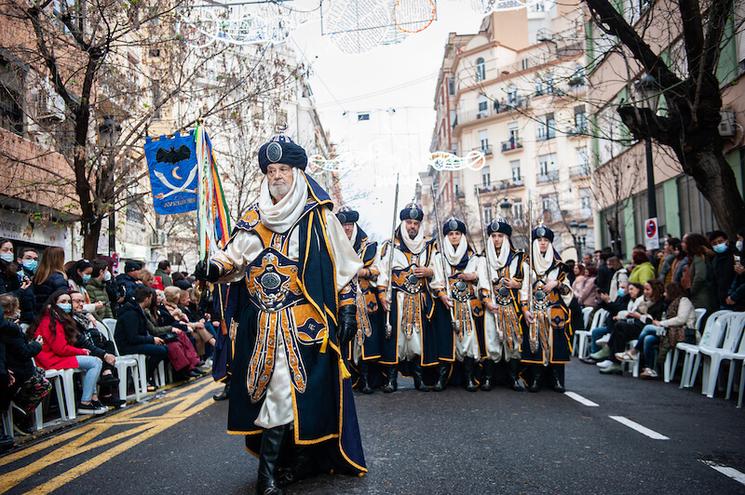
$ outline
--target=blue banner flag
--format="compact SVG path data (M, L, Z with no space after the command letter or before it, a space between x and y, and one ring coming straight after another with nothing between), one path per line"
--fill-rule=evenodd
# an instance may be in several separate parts
M194 130L184 135L162 136L158 138L147 138L144 148L148 166L155 212L159 214L174 214L197 210L198 169Z

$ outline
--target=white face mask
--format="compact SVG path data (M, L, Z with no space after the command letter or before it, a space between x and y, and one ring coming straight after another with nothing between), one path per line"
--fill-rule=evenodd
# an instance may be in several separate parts
M13 253L12 252L10 253L1 253L0 255L0 259L8 263L10 263L13 261L14 257Z
M738 240L736 243L736 247L738 251L742 251L743 249L743 242L742 240Z
M111 273L108 271L106 271L104 275L104 281L106 281L107 282L111 280Z

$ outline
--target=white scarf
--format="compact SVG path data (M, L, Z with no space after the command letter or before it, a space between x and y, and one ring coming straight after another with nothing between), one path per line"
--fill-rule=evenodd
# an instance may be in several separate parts
M354 225L352 234L350 240L350 244L351 242L354 247L354 244L356 240L358 232L358 228L356 222Z
M451 266L455 266L459 264L466 252L468 247L466 236L462 234L459 244L455 249L446 237L443 241L444 245L444 254L445 258Z
M308 186L304 176L304 172L297 168L293 168L293 183L289 192L280 201L275 204L272 199L268 185L268 181L266 177L263 180L260 187L260 193L258 203L258 207L262 223L273 232L278 233L285 233L293 226L302 215L308 198Z
M554 260L554 251L552 243L549 243L546 253L542 255L539 248L537 239L533 241L533 253L534 269L537 275L544 275L550 268Z
M508 238L504 240L501 246L499 256L496 253L496 249L492 240L488 237L487 242L487 256L492 269L497 270L505 266L507 262L511 249L510 248L510 242Z
M410 238L408 232L405 227L403 223L400 226L400 234L403 241L407 248L414 254L419 254L423 250L425 242L424 241L424 234L423 229L420 228L417 236L413 239Z

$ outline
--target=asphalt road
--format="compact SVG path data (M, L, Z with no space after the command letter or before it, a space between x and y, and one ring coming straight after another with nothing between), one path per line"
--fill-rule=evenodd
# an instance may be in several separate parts
M442 393L414 391L409 380L401 379L402 390L394 394L357 395L357 406L369 472L364 478L324 476L295 485L288 493L398 494L505 493L709 494L745 494L745 409L736 409L733 402L702 397L698 392L678 390L677 385L643 381L627 377L599 375L595 367L576 362L567 368L567 389L598 405L590 407L568 396L546 391L536 394L516 393L506 389L473 393L451 388ZM213 403L209 397L219 387L204 379L172 391L158 401L125 409L0 458L0 490L7 493L108 494L253 494L258 461L244 450L242 438L224 434L227 403ZM629 426L627 420L635 422L645 434Z

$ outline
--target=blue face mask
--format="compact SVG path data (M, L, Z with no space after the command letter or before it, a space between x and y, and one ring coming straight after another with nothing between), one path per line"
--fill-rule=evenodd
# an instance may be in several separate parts
M91 275L89 274L84 274L81 276L83 284L85 284L89 283L91 279Z
M713 249L716 253L721 254L726 252L728 248L726 242L725 242L713 246Z
M22 261L22 265L24 269L30 272L34 273L38 266L38 261L34 259L28 259Z
M620 298L623 298L625 295L625 290L623 288L619 288L617 292L617 296Z
M58 303L57 305L59 309L66 313L71 313L72 309L72 304L70 303Z
M12 252L10 253L1 253L0 256L0 260L2 260L8 263L14 262L13 261L14 256Z

